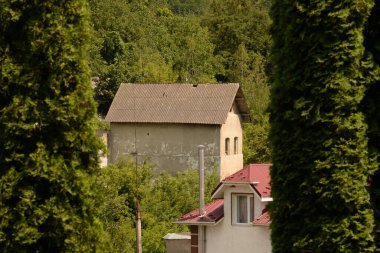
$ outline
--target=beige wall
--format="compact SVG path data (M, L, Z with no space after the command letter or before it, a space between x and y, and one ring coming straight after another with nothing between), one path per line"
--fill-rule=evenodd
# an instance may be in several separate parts
M239 115L236 114L237 110L235 103L228 115L226 122L222 125L221 130L220 140L221 146L220 152L221 160L221 179L224 179L226 177L243 168L242 140L242 121ZM225 151L226 150L225 141L226 137L230 139L229 151L230 151L228 156ZM237 154L234 153L234 138L237 137L238 142L237 149Z
M232 252L247 253L271 253L270 231L269 226L255 226L251 224L236 225L232 224L232 209L231 205L232 201L231 199L232 193L252 193L252 189L244 185L243 185L232 188L226 188L224 195L224 219L218 224L214 226L206 226L206 238L207 244L206 253L228 253ZM264 204L263 206L258 206L258 208L264 208ZM257 204L256 200L254 204Z
M98 153L99 157L99 161L100 167L104 167L108 165L108 158L106 152L106 150L100 150ZM108 139L108 134L106 130L98 129L97 131L97 135L101 140L103 143L105 147L107 147Z
M147 159L154 164L156 171L166 170L172 172L189 168L198 168L198 145L205 145L205 169L211 169L214 167L219 168L220 162L220 150L219 146L220 136L220 125L214 125L176 124L165 124L143 123L128 124L124 123L111 123L109 135L109 162L114 163L120 157L124 157L135 158L131 153L135 152L136 145L140 164L143 159Z

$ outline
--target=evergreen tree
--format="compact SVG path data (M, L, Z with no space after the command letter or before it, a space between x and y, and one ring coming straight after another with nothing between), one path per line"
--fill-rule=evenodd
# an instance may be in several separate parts
M273 50L274 72L274 81L270 106L271 140L273 146L272 189L273 202L270 207L272 222L272 240L273 252L301 252L306 249L315 252L373 252L375 248L373 234L373 213L370 206L369 194L366 188L368 176L374 171L375 167L369 158L368 152L365 120L360 107L366 88L362 73L362 64L364 55L363 30L373 4L372 0L358 1L347 0L333 1L305 1L275 0L272 9L273 25L272 29L274 44Z
M380 93L380 5L379 1L375 1L375 5L372 11L366 27L365 39L365 43L368 60L366 64L369 68L365 75L369 80L370 86L366 92L366 94L363 105L367 120L368 126L369 147L372 156L378 158L378 165L380 164L380 105L379 101ZM377 170L370 180L371 186L370 190L371 194L371 203L374 210L375 218L375 238L376 248L380 250L380 171L378 166Z
M96 110L91 87L86 51L88 39L87 5L85 0L76 0L14 1L0 0L0 7L0 166L0 252L104 252L102 227L95 216L94 205L95 195L91 186L92 175L98 170L98 151L101 145L95 134L95 114Z

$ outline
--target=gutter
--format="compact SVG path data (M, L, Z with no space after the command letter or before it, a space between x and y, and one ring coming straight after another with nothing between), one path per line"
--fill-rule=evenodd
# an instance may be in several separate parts
M224 217L218 220L219 221L209 222L195 222L181 221L177 221L173 222L174 224L183 225L202 225L206 226L209 225L214 226L220 223L224 218Z

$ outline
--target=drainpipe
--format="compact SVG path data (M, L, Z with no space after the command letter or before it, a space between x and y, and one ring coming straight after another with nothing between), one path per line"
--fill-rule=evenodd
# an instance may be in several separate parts
M200 203L199 214L200 216L204 216L205 214L204 194L204 150L205 146L204 145L200 145L198 146L199 156L199 191L200 189L199 196Z

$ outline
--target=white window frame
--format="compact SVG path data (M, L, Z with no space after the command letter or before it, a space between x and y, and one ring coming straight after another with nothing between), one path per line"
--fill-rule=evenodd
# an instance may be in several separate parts
M232 197L232 224L241 225L250 225L255 217L254 218L255 207L254 198L254 194L253 194L233 193L231 197ZM239 214L238 201L239 197L246 197L247 202L246 209L247 221L245 222L239 222Z

